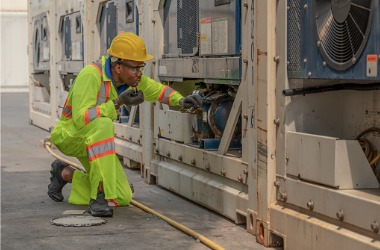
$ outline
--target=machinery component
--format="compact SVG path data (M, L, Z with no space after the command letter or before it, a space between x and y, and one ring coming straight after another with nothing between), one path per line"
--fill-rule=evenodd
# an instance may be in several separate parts
M202 108L197 111L197 129L194 133L193 142L195 143L199 143L200 148L211 150L217 149L220 143L220 138L222 137L224 129L226 125L232 106L234 98L234 94L231 90L229 94L224 91L212 91L204 97ZM229 148L232 148L236 149L241 148L241 144L240 140L241 136L241 122L239 121L235 129L234 135Z
M380 16L380 7L378 1L365 0L361 1L338 1L324 0L320 1L306 0L288 0L288 71L290 79L337 79L368 81L380 79L380 75L372 74L379 71L379 64L374 69L373 59L380 54L380 47L378 42L380 38L380 25L378 21ZM309 31L313 28L313 32Z
M139 18L137 5L135 0L113 0L109 1L103 2L98 6L97 25L99 30L100 46L100 51L99 57L107 54L107 50L110 46L113 39L118 33L123 32L131 32L138 35L139 33Z
M182 82L186 79L201 79L206 83L237 85L240 84L241 76L241 30L240 23L241 1L234 0L220 3L215 3L212 1L201 1L197 0L187 1L176 1L166 0L164 6L164 53L162 57L159 61L159 76L161 81L173 81Z
M34 27L33 30L33 69L35 73L41 73L45 71L50 69L50 63L49 65L50 57L50 32L48 22L48 15L46 11L40 14L33 17L34 22L33 23Z

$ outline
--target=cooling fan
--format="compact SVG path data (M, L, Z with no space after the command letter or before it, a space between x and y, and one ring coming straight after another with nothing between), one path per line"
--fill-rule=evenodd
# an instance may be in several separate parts
M370 33L374 8L374 1L368 0L315 0L315 23L316 27L317 45L326 63L333 68L340 71L345 70L352 66L358 60L366 45Z

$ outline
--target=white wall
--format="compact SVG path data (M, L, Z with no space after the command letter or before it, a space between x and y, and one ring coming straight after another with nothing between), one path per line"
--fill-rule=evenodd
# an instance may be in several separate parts
M29 74L28 65L28 57L27 53L28 37L27 10L27 0L1 0L0 11L0 21L1 35L0 40L1 48L0 55L1 53L0 72L0 92L13 92L28 91L28 78Z

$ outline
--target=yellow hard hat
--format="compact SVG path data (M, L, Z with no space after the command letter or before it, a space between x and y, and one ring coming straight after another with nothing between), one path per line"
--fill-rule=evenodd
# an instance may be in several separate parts
M153 59L153 56L147 54L145 44L143 40L138 36L132 33L128 32L122 32L113 39L110 47L107 51L111 56L127 60L137 61L142 62L147 61Z

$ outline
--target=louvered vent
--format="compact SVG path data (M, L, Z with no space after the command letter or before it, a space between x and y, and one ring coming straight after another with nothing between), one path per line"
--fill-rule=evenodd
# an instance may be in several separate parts
M372 22L373 4L376 1L366 0L316 0L315 12L317 33L317 44L324 58L328 65L337 70L345 70L354 64L359 58L364 49L368 39Z

